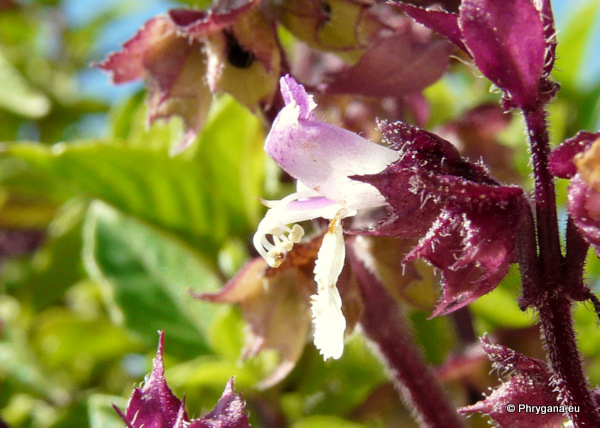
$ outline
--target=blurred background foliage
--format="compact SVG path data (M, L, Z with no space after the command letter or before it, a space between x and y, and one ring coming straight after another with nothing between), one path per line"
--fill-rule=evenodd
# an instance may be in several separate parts
M209 0L92 2L76 0L0 0L0 225L0 417L11 427L123 427L111 404L123 408L132 389L150 369L160 329L166 331L166 379L180 398L185 393L189 415L197 416L213 407L230 375L248 404L254 426L324 427L413 426L381 368L359 334L353 335L341 360L324 363L310 343L290 376L271 389L259 390L253 386L277 366L277 356L269 351L241 363L244 323L237 308L216 306L193 299L189 291L215 291L251 257L249 239L263 212L257 196L278 197L285 193L275 167L262 153L265 130L262 122L228 96L219 96L195 145L178 157L169 157L168 148L182 133L182 124L177 119L147 127L142 86L109 87L107 76L88 66L119 46L148 18L175 6L207 7ZM558 2L559 44L556 77L563 89L550 107L551 134L555 145L581 129L597 130L600 125L600 66L591 60L600 58L598 18L600 1ZM477 335L492 331L528 355L542 357L534 315L518 310L519 274L514 268L499 288L470 306ZM427 128L436 130L484 102L496 103L500 95L489 91L489 82L474 75L471 69L456 61L446 75L425 91L432 113ZM412 308L407 312L429 363L440 366L457 347L458 338L448 318L427 319L428 312ZM575 313L581 351L585 355L592 384L600 384L600 339L594 312L580 304ZM511 149L517 178L526 188L532 188L521 117L514 117L500 136L502 144ZM448 388L458 404L465 404L465 384L446 377ZM600 262L590 254L588 279L594 287L600 274ZM559 199L564 210L566 184L558 181Z

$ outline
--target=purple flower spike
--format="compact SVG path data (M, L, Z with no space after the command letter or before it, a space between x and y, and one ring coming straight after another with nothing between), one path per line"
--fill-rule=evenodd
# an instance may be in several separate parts
M229 380L223 394L214 410L204 417L190 421L185 410L185 400L181 401L172 393L165 380L164 373L163 353L164 347L164 332L160 331L159 336L159 343L151 374L146 380L143 388L135 388L130 398L125 413L113 406L129 428L245 428L250 427L243 403L239 395L233 392L233 379Z
M338 358L342 355L344 334L346 323L341 309L342 303L336 284L344 263L345 251L342 227L342 219L356 215L357 211L386 205L385 200L376 188L367 183L352 180L350 176L378 173L398 159L398 152L373 143L347 130L316 120L314 112L316 105L302 86L289 76L283 76L280 86L286 105L277 116L265 143L265 150L283 169L297 180L297 192L279 201L264 202L270 208L258 227L253 240L256 249L272 268L280 266L285 256L302 237L304 232L301 226L295 223L322 217L331 221L322 242L314 269L317 293L312 299L312 307L315 344L325 358Z
M557 393L553 390L551 369L545 362L525 356L501 345L495 345L490 343L486 336L481 339L483 348L488 357L492 361L493 367L499 371L510 373L508 379L487 398L473 405L459 409L458 413L473 413L480 412L489 416L502 427L520 427L527 428L550 427L560 427L566 418L561 408ZM519 407L529 405L527 409Z

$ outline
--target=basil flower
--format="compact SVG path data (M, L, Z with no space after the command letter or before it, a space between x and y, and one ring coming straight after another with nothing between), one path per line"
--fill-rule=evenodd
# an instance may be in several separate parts
M339 358L343 351L343 342L346 323L341 309L342 303L336 284L344 264L345 254L342 224L342 219L356 215L359 211L387 205L385 199L376 188L369 184L352 180L350 176L378 173L398 159L398 152L369 141L349 131L317 120L314 113L315 103L302 86L289 76L283 76L280 81L282 94L286 105L277 116L265 143L265 150L288 174L297 179L297 191L279 201L265 201L269 209L258 227L253 242L258 252L271 267L279 267L286 255L303 236L304 230L297 222L320 218L331 220L318 254L314 270L317 292L312 298L312 308L315 344L325 358Z

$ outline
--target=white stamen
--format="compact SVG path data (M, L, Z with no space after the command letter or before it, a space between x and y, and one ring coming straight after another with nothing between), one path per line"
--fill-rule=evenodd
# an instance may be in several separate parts
M262 201L270 208L258 227L253 239L253 243L257 251L272 268L280 266L288 252L292 250L294 244L299 243L304 235L304 229L295 223L320 217L327 218L333 218L336 212L340 210L340 205L334 202L309 209L301 209L302 202L309 203L317 194L313 191L302 191L289 195L280 201ZM295 208L289 208L293 202L301 206ZM267 239L267 235L271 235L272 243ZM291 228L287 224L294 224Z

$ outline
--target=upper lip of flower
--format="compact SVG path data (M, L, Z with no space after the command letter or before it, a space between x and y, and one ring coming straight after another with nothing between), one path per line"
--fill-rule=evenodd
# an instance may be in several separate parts
M342 217L354 216L358 210L386 205L385 200L376 188L367 183L351 180L349 176L379 172L398 159L398 152L368 141L350 131L316 120L314 113L315 103L302 86L288 75L281 78L282 94L286 104L276 119L265 142L265 150L283 169L298 180L298 191L278 201L264 203L270 208L258 227L253 242L257 250L271 266L276 267L280 264L285 254L304 235L300 225L288 226L290 224L317 218L332 219L343 209ZM269 242L266 235L271 235L274 242Z

